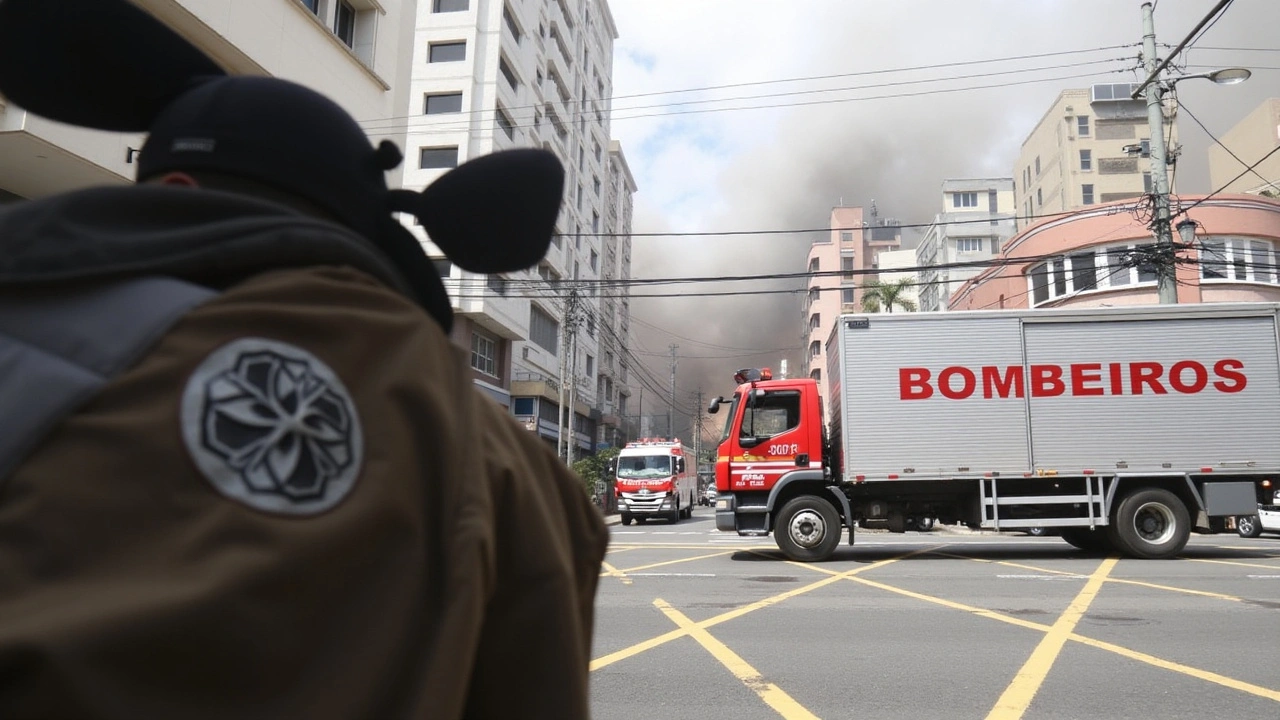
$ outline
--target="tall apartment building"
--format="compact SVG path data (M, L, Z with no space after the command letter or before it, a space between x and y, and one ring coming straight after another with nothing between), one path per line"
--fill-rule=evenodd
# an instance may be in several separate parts
M947 267L959 263L984 261L999 256L1001 245L1015 234L1014 188L1012 179L1006 178L946 179L942 185L942 211L927 230L915 253L916 263L919 267L919 308L922 312L947 310L951 293L964 281L981 271L983 267Z
M403 131L378 121L407 114L404 86L408 79L412 35L411 16L405 13L414 3L389 0L258 0L249 3L230 0L133 0L138 5L174 29L233 74L271 75L299 82L330 97L359 120L366 121L374 142L387 137L403 146ZM0 202L22 198L36 198L81 187L132 183L135 174L137 153L144 136L93 131L50 122L0 98Z
M632 196L636 188L621 150L609 140L613 45L617 32L606 0L420 0L412 62L404 187L420 188L467 159L514 147L543 147L558 156L566 169L566 192L550 253L535 269L505 276L471 274L449 264L419 228L414 229L436 261L457 312L453 339L470 349L475 383L550 443L560 443L562 407L573 407L572 434L578 456L623 434L629 388L627 384L629 309L624 286L605 287L606 282L629 279Z
M1090 205L1137 197L1153 190L1149 168L1149 124L1145 100L1129 100L1136 83L1095 84L1091 88L1064 90L1057 98L1024 142L1013 172L1015 201L1019 229L1027 227L1041 217ZM1165 135L1168 147L1176 147L1175 110L1170 97L1165 100Z
M1211 145L1208 151L1211 190L1232 193L1266 194L1272 197L1280 197L1280 153L1270 156L1251 171L1245 172L1246 168L1261 159L1280 145L1280 98L1269 98L1262 103L1223 135L1220 144Z
M807 272L811 275L802 310L803 326L801 337L806 349L802 372L818 381L821 394L826 397L826 375L827 359L825 345L838 315L843 311L860 312L861 286L878 275L880 253L898 250L901 245L901 229L897 220L879 217L873 201L869 212L859 207L836 207L832 209L829 220L830 233L812 242L807 254Z

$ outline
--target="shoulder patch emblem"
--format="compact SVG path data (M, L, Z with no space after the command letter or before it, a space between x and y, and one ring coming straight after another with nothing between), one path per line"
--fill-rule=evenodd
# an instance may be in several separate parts
M261 511L296 515L314 515L333 508L350 492L361 470L364 450L361 426L352 398L333 370L309 352L282 342L259 338L242 338L216 349L198 366L187 382L182 398L181 421L183 438L190 455L202 474L221 494Z

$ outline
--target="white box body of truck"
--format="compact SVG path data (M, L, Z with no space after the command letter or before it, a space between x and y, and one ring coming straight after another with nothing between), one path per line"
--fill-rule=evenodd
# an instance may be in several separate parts
M840 317L829 341L829 418L840 424L845 477L866 482L957 477L1133 474L1160 475L1280 471L1280 348L1277 337L1278 305L1258 303L1086 309L849 315Z

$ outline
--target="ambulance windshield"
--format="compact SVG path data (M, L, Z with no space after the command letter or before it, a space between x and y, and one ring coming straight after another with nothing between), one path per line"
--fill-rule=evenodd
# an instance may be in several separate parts
M666 455L648 455L646 456L627 456L619 458L617 474L618 478L655 478L671 476L671 457Z

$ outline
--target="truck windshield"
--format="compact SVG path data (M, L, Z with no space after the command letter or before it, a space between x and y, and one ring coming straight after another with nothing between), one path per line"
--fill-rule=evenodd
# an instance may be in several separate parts
M650 478L665 477L671 475L671 457L664 455L652 455L648 456L628 456L619 458L617 474L618 478Z
M722 443L729 439L740 398L740 393L734 393L730 406L726 414L725 423L722 430L722 435L719 442Z

